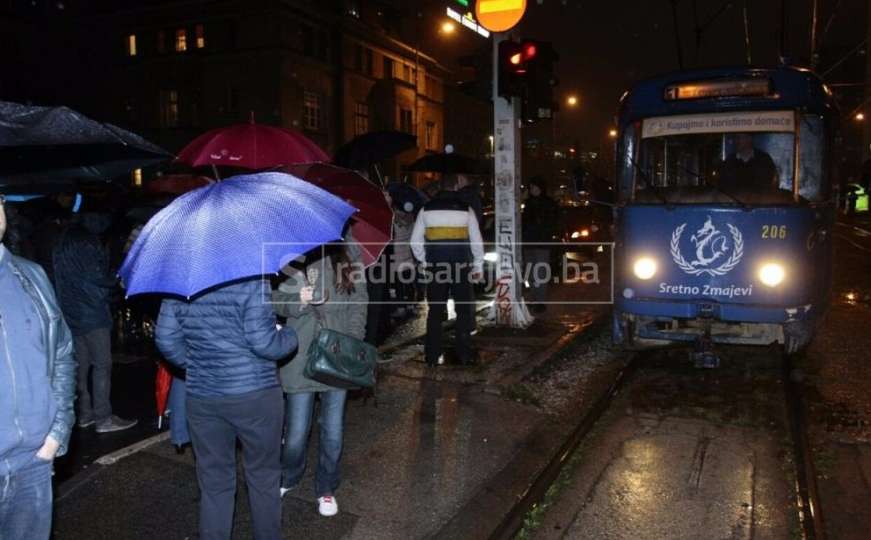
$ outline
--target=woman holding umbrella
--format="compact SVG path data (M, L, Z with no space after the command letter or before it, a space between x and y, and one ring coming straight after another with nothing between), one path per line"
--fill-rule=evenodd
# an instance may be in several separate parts
M344 412L347 390L331 387L310 379L303 374L309 349L321 328L331 329L361 340L365 337L367 292L358 245L349 239L347 243L330 246L302 265L290 266L284 269L289 278L272 294L276 312L287 318L287 322L297 333L299 345L296 357L280 371L280 378L286 395L285 440L282 457L282 497L299 482L306 468L306 451L316 396L320 399L319 423L320 428L318 462L315 478L315 487L319 513L324 516L334 516L338 511L335 492L340 482L340 460L343 446Z

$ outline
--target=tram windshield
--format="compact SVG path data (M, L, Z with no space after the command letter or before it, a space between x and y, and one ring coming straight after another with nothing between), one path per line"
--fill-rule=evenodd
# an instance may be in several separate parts
M789 125L775 125L772 131L758 130L766 112L750 118L752 125L735 121L725 130L716 131L712 126L719 127L718 122L744 119L736 114L720 120L716 115L685 116L674 119L651 119L644 122L638 147L630 149L623 158L623 167L631 167L635 202L676 204L687 203L715 203L748 205L763 204L793 204L796 141L791 119L792 113L772 115L766 118L774 123L779 120ZM801 123L799 140L800 192L802 199L816 200L821 196L822 124L819 117L805 118Z

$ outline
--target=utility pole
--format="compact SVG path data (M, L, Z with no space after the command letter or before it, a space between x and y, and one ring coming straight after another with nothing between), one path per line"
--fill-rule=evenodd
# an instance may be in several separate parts
M522 278L519 272L521 268L520 199L521 156L522 146L520 128L520 101L518 97L504 98L499 95L499 75L500 65L499 44L507 38L505 32L493 33L493 67L494 140L495 236L498 259L496 274L496 295L491 314L497 324L518 328L527 328L533 320L522 298Z
M810 57L811 69L816 69L818 62L818 53L817 49L818 45L817 41L818 23L818 0L812 0L811 32L810 37Z

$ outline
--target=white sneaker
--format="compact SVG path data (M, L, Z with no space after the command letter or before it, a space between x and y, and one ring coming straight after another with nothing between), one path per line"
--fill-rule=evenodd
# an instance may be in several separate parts
M337 502L334 496L326 496L317 498L318 504L318 510L321 516L330 517L336 515L338 512L338 507Z

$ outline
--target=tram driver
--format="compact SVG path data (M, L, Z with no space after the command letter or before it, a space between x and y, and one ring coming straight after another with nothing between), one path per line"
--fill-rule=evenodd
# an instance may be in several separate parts
M776 166L771 156L767 153L754 146L752 133L738 133L735 138L735 152L722 163L720 170L719 187L732 191L749 192L755 192L775 190L779 189L779 179Z

